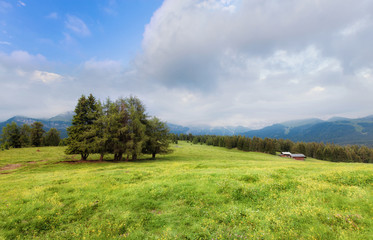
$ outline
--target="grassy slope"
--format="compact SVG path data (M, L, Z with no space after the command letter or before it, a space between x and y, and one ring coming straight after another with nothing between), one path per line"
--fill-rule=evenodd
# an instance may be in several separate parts
M0 239L30 238L51 239L124 239L254 239L373 239L373 165L324 162L312 159L302 162L277 157L259 153L248 153L220 148L180 143L173 154L162 156L157 161L148 161L113 163L92 163L70 164L65 163L53 164L72 158L63 154L64 148L43 148L16 149L0 152L0 168L8 164L21 163L21 168L1 172L11 172L7 174L0 174ZM34 163L26 163L30 161L41 161Z

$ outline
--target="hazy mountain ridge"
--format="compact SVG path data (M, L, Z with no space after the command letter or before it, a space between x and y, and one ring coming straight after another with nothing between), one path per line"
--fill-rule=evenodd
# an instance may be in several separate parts
M187 127L179 125L168 123L167 123L170 129L171 134L172 133L179 134L183 134L204 135L226 135L230 136L234 135L238 135L242 133L250 130L251 129L246 127L240 126L233 126L217 127L213 127L204 125L200 126L193 126Z
M0 123L0 130L9 123L14 122L19 126L26 124L30 125L37 121L41 122L44 126L44 130L48 131L51 128L55 128L61 132L61 137L63 138L67 137L67 127L71 126L71 122L75 112L67 112L53 117L48 119L39 119L20 116L16 116L9 119L5 121ZM240 126L215 127L205 126L192 126L190 127L167 123L170 129L170 133L181 134L188 134L190 133L194 135L237 135L252 129Z
M207 135L242 135L250 137L271 138L282 139L288 139L295 141L335 143L344 145L349 144L361 144L373 146L373 115L365 117L354 119L334 117L326 121L315 118L300 120L289 121L282 123L271 125L258 130L251 130L247 127L237 126L213 127L205 125L195 126L185 126L169 123L167 123L171 133L180 134ZM9 123L14 121L20 126L24 124L31 124L34 122L39 121L44 124L44 128L47 132L51 128L55 128L61 132L61 138L67 137L67 127L71 126L71 122L74 112L67 112L48 119L39 119L20 116L16 116L11 118L6 121L0 123L0 130Z
M48 119L50 121L60 121L72 123L70 122L72 121L74 114L75 116L75 112L71 111L67 112L66 112L53 117Z
M254 137L254 136L262 138L269 137L267 138L285 139L289 139L293 141L318 142L341 144L341 145L354 144L373 146L373 116L367 116L367 117L355 119L342 118L338 117L332 118L326 121L321 120L317 121L304 120L297 121L297 124L293 125L295 127L289 127L288 122L280 124L275 124L262 129L245 132L243 135L250 137Z
M44 130L47 131L51 128L56 128L61 134L61 138L66 138L67 136L67 130L66 130L70 125L71 127L71 121L52 121L49 119L39 119L26 117L20 116L15 116L5 121L0 123L0 126L1 132L3 127L4 127L9 123L15 122L18 126L22 126L22 125L26 124L30 125L35 122L41 122L44 126Z

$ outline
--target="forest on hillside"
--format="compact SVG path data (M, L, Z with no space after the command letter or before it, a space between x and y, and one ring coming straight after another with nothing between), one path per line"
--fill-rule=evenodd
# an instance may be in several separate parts
M208 135L194 136L191 134L188 135L184 134L172 135L173 141L182 140L188 141L194 144L204 144L214 146L224 147L229 149L236 148L239 150L250 152L261 152L275 155L278 152L290 152L304 154L305 156L327 161L338 162L350 162L373 163L373 149L365 146L352 145L344 146L333 144L328 144L313 142L308 143L304 142L294 142L288 139L279 139L264 138L264 139L256 137L251 138L243 136L224 136Z

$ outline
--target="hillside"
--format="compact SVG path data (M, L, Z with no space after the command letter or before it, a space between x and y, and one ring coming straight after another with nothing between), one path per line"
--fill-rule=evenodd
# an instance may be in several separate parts
M32 125L31 124L37 121L43 123L44 127L44 130L47 131L51 128L56 128L61 134L61 138L66 138L67 136L67 130L66 130L71 124L71 120L67 121L63 120L50 120L54 118L48 119L39 119L24 117L20 116L16 116L11 118L6 121L0 123L0 128L2 131L2 128L6 126L6 124L14 122L19 126L21 126L24 124Z
M265 154L239 151L201 145L191 145L184 142L173 146L174 151L171 155L161 156L156 160L146 160L147 156L136 162L97 162L98 156L93 156L92 161L80 162L75 160L74 156L65 156L63 147L53 147L16 149L0 152L0 239L175 239L284 239L340 239L371 239L373 228L373 177L373 165L365 164L331 163L308 158L306 162L287 159Z
M293 141L318 142L341 144L341 145L354 144L373 146L373 118L370 116L358 119L334 118L327 121L318 120L309 121L309 120L294 122L288 122L280 124L276 124L262 129L245 132L244 135L248 137L257 137L264 138L289 139Z

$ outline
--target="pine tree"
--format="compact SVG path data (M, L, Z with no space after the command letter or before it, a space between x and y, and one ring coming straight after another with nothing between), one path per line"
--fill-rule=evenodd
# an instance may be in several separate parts
M97 102L91 93L87 99L84 95L78 100L78 103L75 109L75 114L72 121L72 126L67 129L68 133L68 147L66 150L66 154L80 154L82 160L86 160L90 153L95 153L95 132L93 128L95 122L99 117L99 108Z
M147 117L145 113L145 108L141 101L136 97L131 96L126 100L128 108L128 134L129 132L128 139L126 149L127 154L132 156L132 160L136 160L138 155L141 154L143 146L147 139L145 134L146 128L146 119Z
M126 160L128 161L129 156L132 152L129 150L132 146L130 140L130 122L129 107L125 98L117 100L115 105L112 106L111 113L109 119L110 124L111 128L109 132L111 140L112 140L111 144L114 155L114 159L117 160L122 161L124 152L126 155Z
M252 151L251 142L252 142L250 138L244 138L243 149L243 151L248 151L246 152L251 151Z
M45 131L43 128L44 125L40 122L35 122L31 124L31 144L36 147L38 147L42 145L43 141L43 139Z
M153 117L153 118L147 121L146 128L147 142L146 140L145 146L142 153L151 154L153 159L156 157L156 154L161 154L168 153L170 152L169 145L170 142L169 137L169 129L166 124L155 117Z
M323 160L332 161L333 159L333 154L332 147L329 145L328 145L324 148L323 153Z

